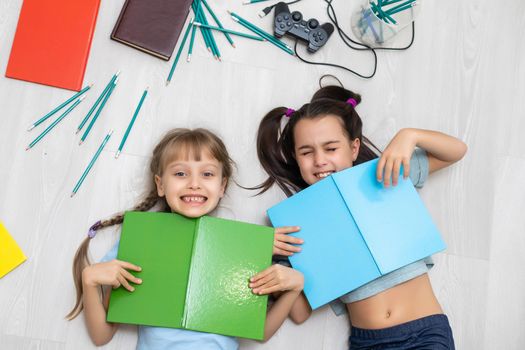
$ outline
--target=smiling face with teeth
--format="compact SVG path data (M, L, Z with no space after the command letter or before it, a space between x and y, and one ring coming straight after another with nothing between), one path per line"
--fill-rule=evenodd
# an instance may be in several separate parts
M298 121L294 128L293 133L295 148L295 155L303 180L309 185L313 184L335 172L351 167L356 159L359 152L360 141L357 137L355 140L350 140L344 129L342 120L338 116L332 115L326 115L313 118L305 118Z
M155 182L157 186L157 192L160 197L166 197L166 201L173 212L181 214L188 217L199 217L207 214L216 208L220 200L224 195L227 180L222 173L222 166L208 151L203 151L198 158L190 156L184 158L178 157L166 165L162 175L155 175Z

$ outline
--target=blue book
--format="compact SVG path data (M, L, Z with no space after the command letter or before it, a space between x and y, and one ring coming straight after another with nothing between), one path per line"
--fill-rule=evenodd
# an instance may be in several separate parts
M381 276L445 249L445 245L436 226L414 187L410 179L400 179L397 186L386 188L376 180L377 159L376 159L333 174L274 206L268 209L267 213L274 227L283 226L300 226L302 230L291 235L304 239L301 252L290 257L291 266L303 273L305 278L304 292L312 308L317 308Z

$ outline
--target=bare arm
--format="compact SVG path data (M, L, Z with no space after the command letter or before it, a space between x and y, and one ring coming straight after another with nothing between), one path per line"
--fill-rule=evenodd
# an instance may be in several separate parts
M306 321L310 317L312 310L304 294L302 291L295 301L290 312L290 317L295 324L300 324Z
M410 133L411 133L415 139L416 146L424 149L427 153L429 160L429 173L442 169L462 159L467 150L467 145L457 138L436 131L417 129L403 129Z
M410 159L415 147L419 147L427 151L429 162L429 173L431 173L455 163L463 157L467 150L467 146L460 140L454 137L435 131L407 128L399 131L391 141L382 154L379 160L377 168L377 180L384 183L385 188L389 186L391 181L393 185L397 184L401 166L403 166L403 175L405 179L409 176L410 168Z
M108 323L106 320L106 312L108 305L109 297L109 293L104 293L104 300L101 299L100 290L102 286L110 286L117 287L122 286L131 292L135 289L129 283L129 281L139 284L143 282L129 273L126 269L140 271L140 268L132 264L117 260L113 260L109 262L91 265L85 268L82 273L84 314L87 328L91 339L95 345L100 346L108 343L113 337L118 328L118 324Z
M276 301L269 310L266 319L264 334L264 341L270 339L279 328L290 313L302 291L304 283L304 279L302 273L291 268L276 264L268 268L251 278L250 288L252 288L252 292L259 295L277 293L278 296Z
M106 344L111 340L118 328L118 324L113 324L106 322L107 299L109 301L109 293L104 294L104 304L99 293L99 287L95 285L89 285L85 283L83 278L83 287L84 291L83 295L84 315L86 324L90 338L96 346L100 346Z

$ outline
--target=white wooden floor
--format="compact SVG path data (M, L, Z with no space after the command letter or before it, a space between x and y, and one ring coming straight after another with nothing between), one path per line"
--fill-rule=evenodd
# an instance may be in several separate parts
M470 148L464 161L432 177L421 193L448 245L447 251L435 257L436 265L430 276L441 304L450 318L458 349L525 349L525 276L521 261L525 247L525 183L522 176L525 172L525 2L518 0L487 1L424 0L416 26L416 39L412 49L402 52L380 52L377 75L369 81L336 69L306 65L268 44L237 38L234 50L222 36L217 35L223 62L216 62L207 52L199 35L191 64L181 59L170 86L163 84L172 65L108 39L124 0L102 1L84 83L96 83L86 100L49 135L29 152L24 149L40 130L26 131L27 126L73 94L69 91L3 78L11 48L22 0L0 0L0 105L2 111L0 133L0 218L28 256L28 261L0 280L0 349L93 349L81 317L70 323L63 318L75 301L70 268L74 252L93 222L134 205L142 191L149 154L160 136L172 127L208 127L222 136L238 166L237 181L244 185L255 185L264 178L256 157L254 137L261 117L273 107L282 105L295 108L306 102L317 88L320 74L336 73L346 86L361 93L364 101L357 108L364 120L366 134L382 148L398 129L406 126L434 129L459 136ZM336 349L347 349L348 319L336 317L326 307L313 315L304 325L296 326L288 321L267 344L242 340L240 349ZM265 210L283 197L277 190L253 199L252 193L233 186L224 202L224 212L238 219L263 224ZM74 130L114 72L122 70L120 82L87 141L80 147ZM346 49L336 34L312 59L343 64L367 74L371 70L371 54ZM271 32L272 14L261 21L255 14L267 4L243 6L241 1L208 0L226 27L243 31L225 12L231 9ZM71 190L105 134L112 127L115 133L75 198L69 198ZM117 161L112 157L145 86L151 89L121 157ZM327 21L324 1L304 0L291 8L300 9L305 16ZM106 230L92 241L92 258L99 259L116 239L117 231ZM129 349L135 347L136 335L133 328L122 329L105 349ZM349 30L350 13L357 0L333 0L342 28ZM400 33L399 45L407 38L407 33Z

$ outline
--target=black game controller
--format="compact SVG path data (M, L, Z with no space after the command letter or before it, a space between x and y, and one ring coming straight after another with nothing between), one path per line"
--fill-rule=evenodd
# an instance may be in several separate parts
M297 11L290 13L288 5L284 2L280 2L275 5L274 34L277 38L281 38L285 34L289 34L294 37L308 43L308 52L315 52L326 43L331 34L333 33L334 29L333 25L329 23L325 23L320 25L318 20L312 18L305 22L301 13Z

